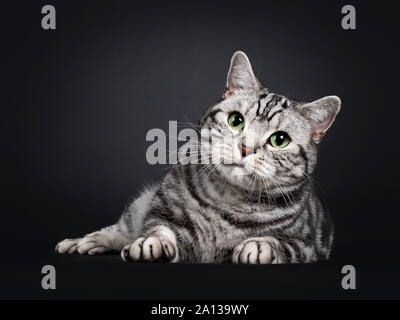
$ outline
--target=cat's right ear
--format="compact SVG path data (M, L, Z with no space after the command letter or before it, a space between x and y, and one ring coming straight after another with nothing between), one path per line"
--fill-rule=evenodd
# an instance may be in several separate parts
M241 90L239 89L250 90L259 90L261 86L258 80L254 74L249 60L245 53L241 51L236 51L232 57L227 79L226 87L223 96L224 99L229 96L233 94L235 90Z
M336 96L328 96L317 100L300 106L300 111L303 116L308 119L312 126L312 137L314 141L318 144L322 139L322 138L335 119L340 110L341 106L341 99Z

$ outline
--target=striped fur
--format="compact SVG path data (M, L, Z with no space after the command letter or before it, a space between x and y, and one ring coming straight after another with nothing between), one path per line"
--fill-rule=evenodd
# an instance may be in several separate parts
M340 100L336 97L327 97L311 103L297 102L263 88L254 75L247 57L240 51L233 56L228 76L227 87L221 101L207 110L200 122L201 136L200 154L203 159L208 149L207 158L219 154L218 162L208 164L175 165L159 184L147 189L127 209L116 224L81 238L64 240L57 245L56 250L61 253L74 252L96 254L120 249L123 260L218 263L228 262L243 263L306 263L329 259L333 238L333 227L331 219L314 191L311 177L317 161L317 149L322 137L333 121L340 108ZM289 134L291 140L288 146L282 149L273 148L268 142L271 135L279 130ZM235 131L227 124L227 119L232 112L239 112L244 116L246 123L243 130ZM244 156L239 147L245 143L250 144L255 153Z

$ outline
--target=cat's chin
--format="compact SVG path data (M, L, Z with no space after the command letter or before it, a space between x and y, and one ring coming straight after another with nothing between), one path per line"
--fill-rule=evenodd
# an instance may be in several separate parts
M222 174L228 182L245 190L254 188L259 185L265 187L267 186L270 179L273 175L273 172L270 172L270 170L265 170L265 172L261 172L256 168L251 165L244 163L235 163L231 164L224 164L218 167L218 169Z
M248 171L243 164L235 163L231 163L233 164L224 164L220 167L222 172L225 177L233 178L235 180L242 180L242 178L246 176L251 175L251 172Z
M246 188L247 185L249 185L256 175L255 173L248 170L244 165L240 164L225 164L219 167L219 168L226 180L230 182L231 184ZM260 180L262 180L262 178L260 177L256 177Z

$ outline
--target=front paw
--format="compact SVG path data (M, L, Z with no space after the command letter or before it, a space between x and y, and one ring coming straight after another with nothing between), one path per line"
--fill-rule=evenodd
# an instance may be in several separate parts
M107 245L107 239L102 232L95 232L85 236L82 238L66 239L58 243L55 249L56 252L62 254L67 253L71 254L76 252L80 254L87 254L91 255L102 254L106 252L110 251L110 249Z
M157 262L173 262L177 256L177 249L175 245L169 240L165 238L161 237L157 237L153 236L153 237L144 238L144 237L139 238L131 244L124 247L121 252L122 259L126 262L130 261Z
M232 259L233 263L250 264L277 264L281 263L279 248L279 241L272 237L259 237L257 238L251 238L244 241L238 246L234 249Z

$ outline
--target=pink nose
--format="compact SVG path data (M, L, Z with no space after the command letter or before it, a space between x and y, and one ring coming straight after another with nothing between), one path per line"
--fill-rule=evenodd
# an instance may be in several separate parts
M243 144L241 144L241 149L242 157L246 157L246 156L254 153L254 148L249 147Z

